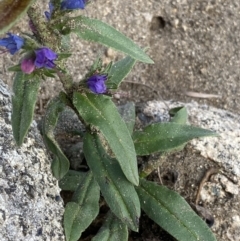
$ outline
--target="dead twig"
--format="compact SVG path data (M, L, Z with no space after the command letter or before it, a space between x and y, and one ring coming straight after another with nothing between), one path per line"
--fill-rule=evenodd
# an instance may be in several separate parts
M219 172L219 168L211 167L205 174L200 183L198 189L195 202L195 205L199 205L198 204L200 197L200 193L203 186L206 181L208 181L208 179L209 179L211 175L216 174Z
M187 96L197 98L221 98L221 97L220 95L210 94L198 92L188 91L187 90L184 94Z
M163 185L163 183L161 177L160 168L159 166L157 170L158 172L158 177L161 185Z

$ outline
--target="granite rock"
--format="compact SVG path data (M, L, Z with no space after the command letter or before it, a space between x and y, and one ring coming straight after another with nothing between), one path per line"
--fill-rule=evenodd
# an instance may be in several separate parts
M28 135L21 147L17 147L13 138L11 124L11 96L6 86L0 80L0 128L1 132L0 139L0 225L1 229L0 236L0 241L12 241L16 240L23 241L36 241L40 240L51 241L61 241L65 240L62 224L63 210L64 212L63 202L60 196L60 192L57 181L52 175L50 167L50 157L47 153L35 122L33 121Z

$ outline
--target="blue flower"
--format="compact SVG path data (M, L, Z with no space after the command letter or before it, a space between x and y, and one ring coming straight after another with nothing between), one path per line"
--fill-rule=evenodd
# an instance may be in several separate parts
M3 46L7 48L12 55L16 53L24 44L24 39L16 35L9 33L7 33L9 37L1 39L0 40L0 46Z
M61 5L60 9L63 10L69 10L80 9L84 9L85 7L86 1L88 0L63 0L61 4ZM51 20L51 16L54 9L54 6L52 2L50 0L49 5L49 12L47 11L43 12L45 13L45 16L49 22L50 18Z
M49 5L49 12L47 11L43 12L45 13L45 17L46 17L48 21L50 21L52 13L54 9L54 6L50 0Z
M34 64L37 68L41 68L44 67L50 69L55 67L55 63L53 61L57 59L58 55L53 51L50 49L46 47L43 47L35 51L36 56Z
M86 0L63 0L61 4L61 9L64 10L69 10L80 9L84 9L85 7Z
M97 94L101 94L106 92L107 88L105 84L105 82L107 79L107 75L94 75L90 77L87 81L87 85L88 87L93 93Z

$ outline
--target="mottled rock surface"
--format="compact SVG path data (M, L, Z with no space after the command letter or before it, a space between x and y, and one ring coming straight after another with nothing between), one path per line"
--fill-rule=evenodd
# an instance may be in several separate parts
M60 192L57 181L52 175L50 167L50 158L47 153L34 121L31 127L28 136L21 147L17 147L13 138L10 120L11 114L11 106L10 95L5 85L0 81L0 172L0 241L43 241L61 241L65 240L62 225L62 220L64 208L62 200L59 194Z

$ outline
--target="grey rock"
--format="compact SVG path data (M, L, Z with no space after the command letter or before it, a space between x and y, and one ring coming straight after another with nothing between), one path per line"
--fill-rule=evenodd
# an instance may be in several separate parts
M172 108L178 106L184 106L188 109L189 117L189 121L193 124L201 127L206 129L210 129L217 132L221 137L216 137L197 139L191 141L191 145L193 146L195 150L199 151L201 155L214 161L223 166L225 170L240 178L240 159L239 161L240 152L239 148L240 142L240 116L224 110L219 109L205 105L200 105L196 102L187 103L175 102L163 102L154 101L150 102L147 102L147 104L143 111L147 116L152 116L156 119L159 119L158 116L167 116L168 108Z
M29 134L21 147L17 147L13 138L11 124L10 125L11 107L10 94L1 80L0 82L0 128L1 132L0 139L0 230L0 240L3 241L36 241L40 240L51 241L61 241L65 240L62 227L63 207L63 202L60 196L60 192L57 181L52 175L50 167L50 161L51 159L47 153L35 122L31 126Z

